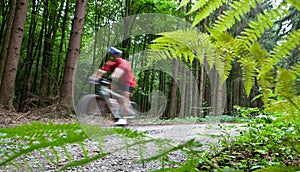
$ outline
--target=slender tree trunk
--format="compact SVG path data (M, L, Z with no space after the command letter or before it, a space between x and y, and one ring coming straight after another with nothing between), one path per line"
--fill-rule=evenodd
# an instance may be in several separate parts
M206 84L205 70L204 63L201 67L200 79L199 84L200 84L199 95L199 105L202 109L203 107L203 105L205 93L205 82Z
M181 82L180 83L181 87L179 88L181 88L180 93L180 111L178 116L179 118L183 118L185 117L186 103L186 74L182 65L180 66L179 67L180 73L179 71L180 76L179 77Z
M15 81L17 70L20 54L21 47L22 43L24 28L26 20L26 16L28 8L28 0L17 0L16 7L15 15L12 27L12 33L9 45L9 47L6 61L3 74L0 90L0 104L4 105L6 107L12 107L14 92Z
M61 63L63 56L63 47L65 42L65 38L67 22L69 9L69 0L66 0L66 3L64 13L63 21L61 31L62 29L61 33L62 31L61 39L59 47L59 53L57 63L56 77L58 81L58 85L60 85L61 77Z
M0 86L1 84L2 76L4 68L5 63L7 58L8 51L11 35L12 30L12 26L14 18L16 5L16 0L11 0L9 15L6 28L4 43L2 49L0 61Z
M129 33L129 22L127 18L129 15L130 17L130 0L125 0L125 13L124 28L123 39L122 46L124 49L125 50L123 54L124 58L127 58L128 56L128 55L130 48L130 42L131 38L129 37L128 39Z
M43 25L44 23L44 39L43 37L44 42L42 59L41 58L42 63L41 67L40 90L40 100L44 100L45 96L46 97L48 89L47 89L49 82L49 73L48 64L50 56L49 55L49 44L51 37L50 39L49 29L50 31L49 21L50 9L49 4L49 0L45 0L44 7L43 16L44 20Z
M53 77L51 77L52 73L53 58L53 54L54 42L56 37L57 29L58 25L57 25L60 18L60 15L62 10L59 10L58 14L58 16L56 11L55 10L57 6L57 1L53 1L49 2L52 4L48 4L48 1L46 1L45 16L45 18L47 22L47 27L45 27L44 49L43 55L42 66L42 71L41 84L41 91L40 91L42 99L50 95L51 91L51 87L53 79Z
M58 95L59 91L59 78L56 78L56 71L52 71L56 65L59 57L57 55L55 59L56 61L51 60L54 56L54 53L55 41L57 37L57 32L59 27L59 23L62 17L62 13L64 5L63 1L59 7L59 11L57 14L56 9L52 10L53 15L52 26L52 31L51 48L51 56L52 58L50 59L51 64L49 67L51 71L51 75L49 87L50 91L50 95ZM55 6L58 7L58 3L56 2Z
M73 104L72 98L73 96L73 91L75 74L78 60L81 42L83 28L86 14L87 0L77 0L76 2L76 6L74 18L72 25L71 33L69 43L67 55L64 69L64 73L62 81L62 83L60 91L61 95L60 94L61 101L71 107Z
M195 68L195 85L193 85L192 90L192 106L191 104L192 108L192 115L195 117L197 117L199 113L198 114L199 109L198 111L199 105L198 107L199 99L199 86L198 88L199 84L199 62L197 61L194 62Z
M11 19L9 19L11 11L13 11L13 14L11 15L14 15L14 9L12 10L11 6L14 5L15 7L16 2L15 0L11 0L10 4L9 6L9 2L7 0L3 0L1 1L0 2L0 6L1 8L0 13L1 17L0 34L0 47L2 47L2 44L5 37L4 35L5 33L5 27L7 24L7 22Z
M36 60L35 65L34 71L33 74L34 72L33 84L31 90L31 92L39 96L40 92L39 92L40 90L38 88L38 80L39 72L40 60L42 49L43 36L44 28L44 24L42 24L42 25L39 36L35 52L34 51L35 62Z
M171 85L171 89L169 93L169 97L167 113L167 118L173 118L175 117L176 107L176 88L177 90L176 81L177 75L178 61L174 59L173 61L174 63L174 68L172 81Z
M190 76L194 76L193 75L192 71L190 71L187 74L187 76L189 76L187 79L190 81L187 81L186 87L187 91L186 89L187 95L187 100L186 104L185 117L190 117L190 115L194 115L192 113L192 109L193 97L196 95L193 95L193 77Z
M26 58L24 61L25 70L24 71L24 77L22 77L22 78L24 82L20 85L21 89L20 90L21 94L19 100L19 110L22 111L25 104L24 105L25 100L29 98L30 94L29 95L30 89L30 87L32 83L30 80L31 72L33 68L32 67L34 60L33 53L35 36L35 32L37 25L37 20L35 17L37 8L35 3L33 3L32 6L32 12L33 16L31 18L29 30L29 35L30 39L27 40L27 51Z

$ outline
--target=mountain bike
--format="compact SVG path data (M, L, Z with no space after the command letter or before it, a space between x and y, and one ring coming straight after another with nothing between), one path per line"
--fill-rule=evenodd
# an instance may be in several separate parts
M96 94L89 94L84 96L80 99L76 108L76 112L81 122L92 124L99 124L103 127L108 127L114 125L114 122L121 118L135 118L137 113L137 105L134 101L130 101L131 107L128 109L130 116L124 117L121 116L121 112L123 111L123 107L119 104L118 100L124 99L124 96L110 89L111 84L111 80L103 78L99 78L89 77L89 83L94 85L98 87L98 90Z

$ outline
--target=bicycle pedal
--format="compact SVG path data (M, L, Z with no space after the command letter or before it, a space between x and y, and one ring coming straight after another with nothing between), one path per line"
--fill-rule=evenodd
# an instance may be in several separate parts
M134 119L136 117L134 116L125 116L122 118L127 119Z

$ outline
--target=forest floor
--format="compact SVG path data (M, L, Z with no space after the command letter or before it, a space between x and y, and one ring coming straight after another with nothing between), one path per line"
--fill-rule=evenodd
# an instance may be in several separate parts
M192 139L199 141L202 145L201 150L210 151L210 146L213 145L218 144L218 141L222 136L227 135L231 137L239 134L239 130L246 129L241 123L219 123L215 122L189 123L165 123L138 123L125 127L134 130L145 132L152 137L166 139L170 139L174 145L182 144ZM139 162L140 158L139 148L131 148L128 153L127 150L119 151L116 153L105 157L86 165L69 169L65 171L101 171L105 172L118 171L131 171L135 172L140 171L147 171L156 169L160 169L162 165L160 161L153 161L145 163ZM44 109L33 109L26 113L19 113L12 111L0 110L0 127L12 127L19 125L28 124L32 122L38 122L47 123L51 122L59 124L66 123L73 123L78 122L76 118L59 115L61 114L56 112L59 110L54 106L52 107L48 107ZM100 143L106 151L111 151L112 147L114 149L124 146L124 139L113 136L105 137L105 143ZM148 144L145 146L143 158L148 158L158 153L160 148L156 146L158 145ZM178 151L176 151L170 154L171 159L179 163L183 163L186 159L185 155ZM98 142L88 138L86 145L91 152L98 152ZM72 144L68 148L75 159L78 158L81 148L77 145ZM55 171L57 170L55 166L44 160L38 158L43 165L45 171ZM166 167L177 167L173 164L167 164ZM68 162L66 161L61 161L60 166ZM219 129L222 125L223 130ZM37 154L35 155L38 157L41 155Z
M168 123L154 123L156 124L142 125L132 125L127 127L134 130L145 132L153 137L166 139L170 139L176 145L195 138L202 143L205 149L209 149L208 145L210 144L217 143L218 139L209 137L208 135L220 135L219 127L219 123L193 123L189 124L179 123L174 124ZM129 153L125 150L98 160L90 164L81 167L77 167L69 170L82 171L145 171L161 168L161 163L157 161L146 163L137 163L140 159L139 152L135 148ZM16 113L18 112L0 110L0 127L13 127L17 125L29 124L29 123L38 121L47 123L50 122L61 124L62 123L72 123L76 122L76 118L66 117L60 117L60 115L53 115L55 110L49 107L46 109L41 109L35 110L25 113ZM116 137L110 137L106 139L104 147L111 148L111 145L114 145L114 148L124 145L124 140ZM156 154L159 149L154 145L145 145L146 147L144 156L148 157ZM185 158L183 154L179 152L174 152L171 156L172 159L178 162L184 162ZM236 130L243 124L223 124L231 126L236 125L238 126L231 128L230 135L237 135ZM80 147L71 145L70 150L75 153L80 151ZM55 170L55 167L45 162L45 170ZM96 142L90 141L87 142L89 148L95 148Z
M133 125L126 127L135 130L145 132L152 137L166 139L171 139L173 144L178 145L194 138L203 144L203 149L209 150L209 144L217 143L219 137L211 137L207 135L221 135L219 128L220 123L192 123L188 124L180 123L153 123L148 125L144 123L143 125ZM155 161L147 163L138 163L140 157L139 148L133 148L128 152L124 150L108 156L91 163L84 166L76 167L66 171L106 171L146 171L161 168L161 161ZM65 123L72 123L76 122L76 118L66 117L61 117L56 111L55 107L49 107L46 109L33 110L26 113L16 113L18 112L0 110L0 127L13 127L17 125L29 124L29 123L38 121L47 123L51 122L60 124ZM120 138L111 136L105 139L104 150L111 151L112 148L117 148L124 145L124 140ZM144 158L153 156L158 152L159 148L151 144L145 145ZM172 153L170 156L174 161L180 162L184 162L186 158L182 153L177 151ZM227 123L226 126L234 126L229 130L230 135L238 135L237 129L243 124L237 124ZM46 171L58 170L54 166L46 162L42 159L39 160L43 165ZM80 151L80 147L73 145L69 145L74 158ZM89 140L86 145L93 151L92 149L97 148L97 142ZM40 155L36 154L38 158Z
M3 127L13 127L17 125L30 124L28 123L37 122L47 123L51 122L59 124L66 123L72 123L76 122L76 119L71 117L64 116L59 113L58 112L57 106L49 106L49 107L41 109L33 109L29 111L24 113L11 110L6 110L0 109L0 128Z

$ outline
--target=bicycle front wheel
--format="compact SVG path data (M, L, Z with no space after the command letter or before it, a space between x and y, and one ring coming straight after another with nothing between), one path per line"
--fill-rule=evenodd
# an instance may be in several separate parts
M108 106L107 105L105 100L98 95L92 94L84 96L82 99L79 100L76 110L76 112L79 122L81 123L93 125L99 125L102 127L108 127L112 125L113 123Z

